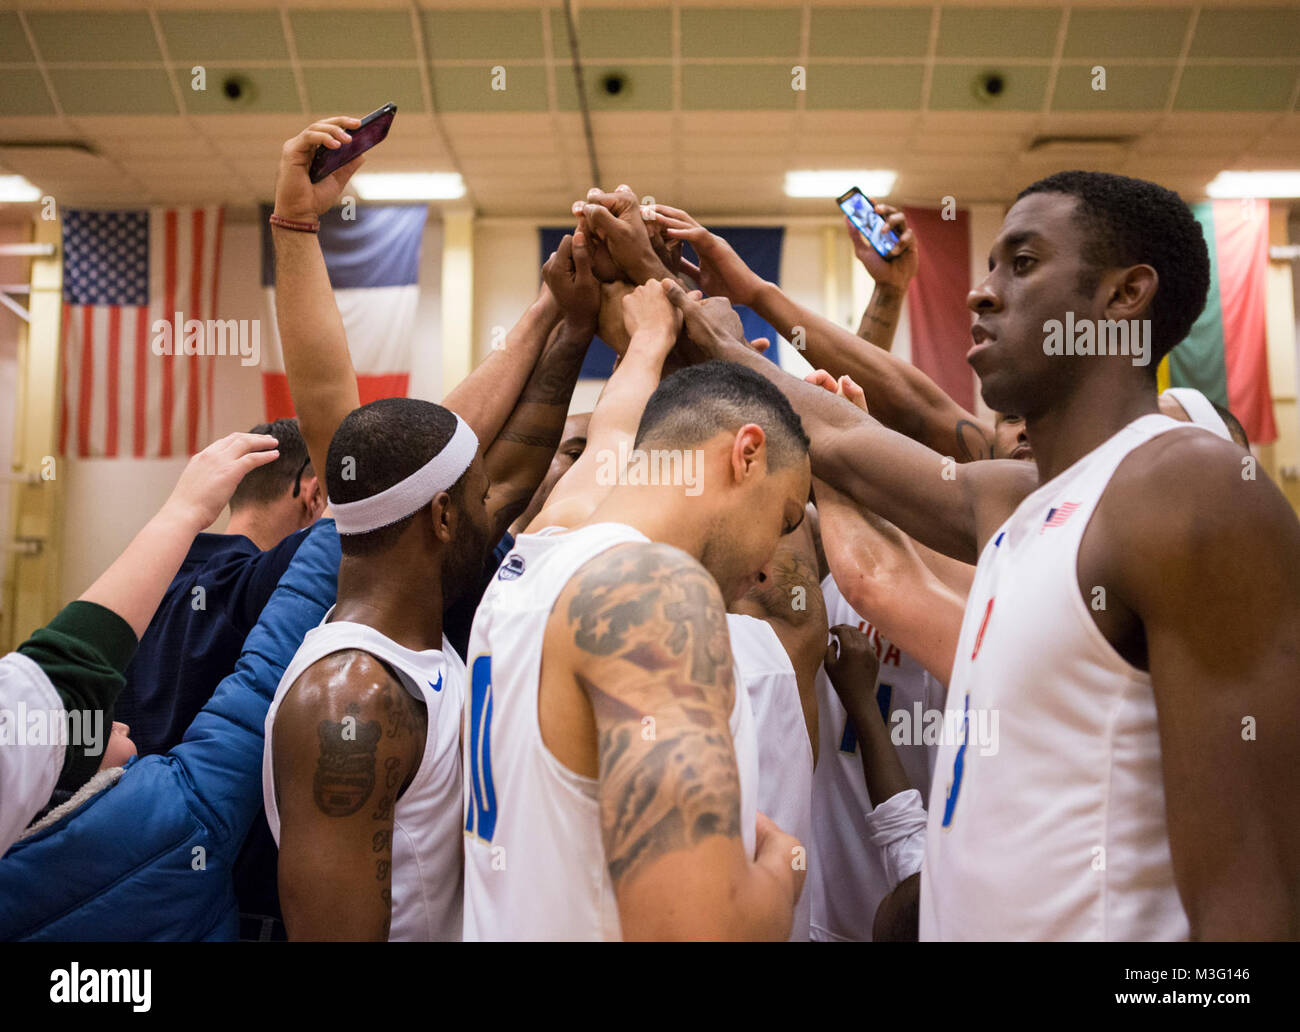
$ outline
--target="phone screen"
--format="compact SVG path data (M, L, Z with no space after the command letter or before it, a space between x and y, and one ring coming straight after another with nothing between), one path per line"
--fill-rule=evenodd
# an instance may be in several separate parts
M887 221L874 210L873 202L855 187L837 200L841 209L863 233L878 253L890 261L889 253L899 240L896 234L889 229Z
M386 137L396 112L396 105L389 103L362 119L362 125L351 132L351 141L336 149L332 150L324 146L318 147L309 170L309 180L315 184L362 153L377 145Z

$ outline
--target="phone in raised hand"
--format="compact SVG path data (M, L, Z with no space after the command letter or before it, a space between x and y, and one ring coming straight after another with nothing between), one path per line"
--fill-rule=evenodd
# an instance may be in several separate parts
M844 213L864 235L878 253L886 260L892 260L890 252L899 242L899 238L889 227L886 219L875 211L874 203L861 192L859 188L853 187L837 199L837 203Z
M389 103L362 118L359 128L350 131L351 141L335 149L319 146L314 155L308 171L311 183L317 183L359 155L380 143L387 135L397 109L395 104Z

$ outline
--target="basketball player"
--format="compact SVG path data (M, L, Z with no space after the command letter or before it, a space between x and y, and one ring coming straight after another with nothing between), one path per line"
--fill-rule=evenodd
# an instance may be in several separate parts
M749 700L734 686L724 598L740 598L755 582L780 537L799 525L809 484L802 432L792 414L763 380L724 365L705 365L667 377L651 396L634 443L639 450L696 462L705 490L693 495L685 484L616 483L583 524L571 531L524 534L479 608L471 639L471 693L465 738L467 775L465 933L467 939L786 938L804 875L791 861L800 844L755 811L757 751ZM644 330L670 342L676 333L672 311L647 299Z
M750 366L778 384L811 426L816 473L923 542L967 562L978 558L947 705L966 727L980 709L1001 713L1000 748L992 755L959 743L942 745L931 802L920 908L921 938L1031 939L1294 938L1300 930L1300 809L1293 739L1282 730L1300 722L1300 525L1279 492L1235 445L1162 416L1157 409L1153 369L1186 333L1205 304L1210 264L1201 231L1182 200L1155 184L1108 174L1073 172L1038 181L1020 194L990 252L988 277L970 293L974 346L968 355L992 409L1024 414L1038 472L1023 463L989 461L952 467L939 455L894 433L853 407L754 358L740 342L706 338L705 354ZM1152 351L1145 366L1124 355L1062 357L1049 354L1042 327L1069 312L1088 321L1150 319ZM706 265L724 250L698 223L668 231L692 244ZM689 323L700 316L681 290L668 289Z
M527 500L545 468L534 461L555 446L529 422L520 442L510 436L522 417L558 428L573 385L542 362L531 364L561 310L564 318L555 345L581 356L594 329L599 290L586 265L582 242L567 238L543 270L547 288L502 350L510 356L484 362L451 396L498 440L484 457L470 423L448 408L415 399L385 399L354 409L334 425L339 407L356 402L356 383L319 249L304 226L334 203L359 159L316 186L306 178L307 163L317 146L337 147L348 138L342 126L356 120L318 122L286 144L276 185L277 310L292 390L311 449L328 440L328 455L314 459L324 471L342 548L337 606L307 635L280 683L268 714L262 781L268 822L280 846L279 877L286 928L291 938L398 939L460 939L462 890L460 729L466 681L464 664L444 634L444 611L476 581L489 545ZM492 453L519 442L533 451L523 464L537 473L526 492L489 492ZM491 395L509 392L521 369L528 382L513 412L503 413Z
M753 708L758 745L758 809L804 843L812 835L811 786L817 749L816 678L825 649L827 625L817 574L816 553L808 520L793 533L781 539L771 559L759 574L760 582L728 608L727 623L733 651L735 685L745 691ZM668 305L658 282L652 281L618 296L627 316L620 361L605 388L595 414L586 458L565 477L552 505L536 520L533 529L571 527L586 521L612 488L612 478L599 475L609 456L624 455L632 448L642 413L671 352L673 337L634 332L654 307ZM795 909L790 941L809 940L811 905L803 893ZM740 321L725 299L719 299L719 316Z

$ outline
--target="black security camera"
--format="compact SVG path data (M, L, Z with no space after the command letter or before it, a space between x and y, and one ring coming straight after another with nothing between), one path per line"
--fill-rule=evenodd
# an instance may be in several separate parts
M606 95L613 97L618 96L623 92L626 86L626 79L621 73L609 73L602 77L601 82L601 86Z
M1006 84L1003 74L996 72L985 72L977 76L973 86L976 97L984 101L995 101L1005 92Z

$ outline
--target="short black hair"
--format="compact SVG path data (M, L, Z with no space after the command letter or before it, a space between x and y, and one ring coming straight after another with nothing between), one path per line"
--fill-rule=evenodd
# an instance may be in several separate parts
M1210 283L1210 259L1202 228L1189 207L1176 193L1149 181L1107 173L1077 170L1060 172L1039 180L1021 191L1016 200L1037 193L1061 193L1076 197L1076 220L1084 232L1083 255L1091 270L1080 290L1094 291L1102 270L1139 264L1151 265L1158 274L1158 287L1147 314L1151 321L1153 358L1149 368L1153 375L1157 364L1185 337L1205 307Z
M782 392L762 375L739 364L715 360L683 368L664 378L647 402L634 442L637 449L647 442L671 448L686 448L700 443L722 431L733 431L750 422L761 426L766 436L768 471L784 468L807 455L810 443L800 419Z
M1243 426L1234 414L1227 408L1211 400L1211 405L1226 425L1233 440L1243 447L1249 449L1250 445L1249 439Z
M297 420L292 418L280 418L271 423L257 424L249 433L271 435L277 439L279 455L275 461L253 469L244 476L230 498L229 505L232 512L252 506L266 505L277 501L299 481L304 473L310 476L311 470L308 450Z
M326 483L330 502L343 503L366 499L395 485L424 466L446 446L457 428L457 417L443 406L419 399L390 398L373 401L350 412L340 424L331 441L327 457ZM347 556L368 556L390 549L416 516L414 512L396 522L367 533L339 535L342 553ZM454 504L463 498L465 474L448 490Z

